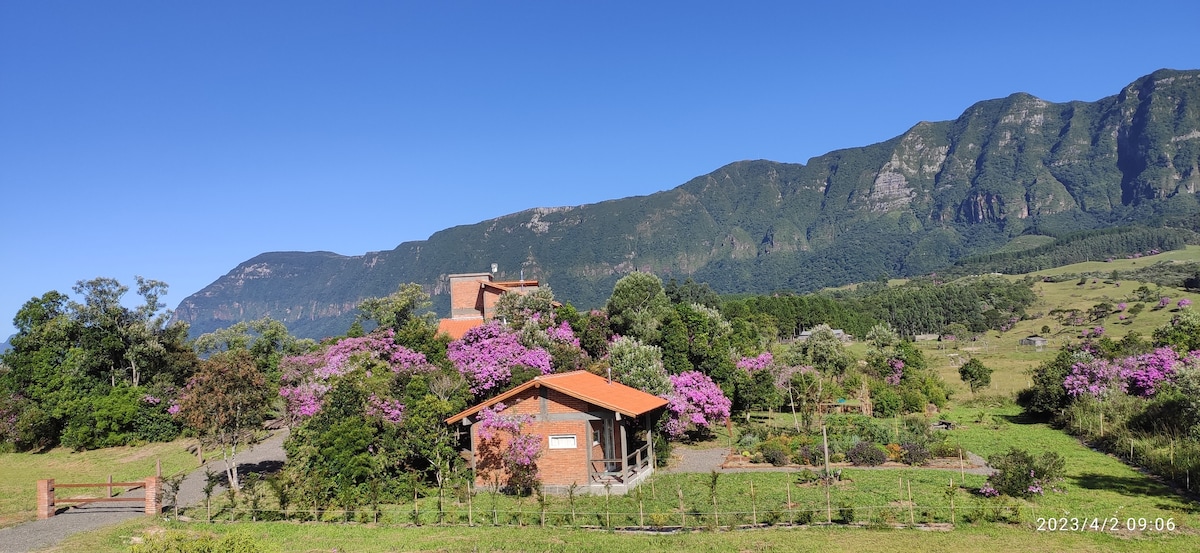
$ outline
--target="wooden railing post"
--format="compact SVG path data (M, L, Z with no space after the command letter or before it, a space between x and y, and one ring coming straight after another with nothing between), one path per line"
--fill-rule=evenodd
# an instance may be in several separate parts
M113 495L112 487L113 483L113 476L110 474L107 481L107 497L111 498Z
M38 520L47 519L55 515L54 479L43 479L37 481L37 516Z

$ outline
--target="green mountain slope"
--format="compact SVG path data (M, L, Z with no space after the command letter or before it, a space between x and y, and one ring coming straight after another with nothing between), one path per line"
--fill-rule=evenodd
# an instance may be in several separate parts
M503 279L524 276L549 282L559 297L584 308L601 304L619 276L636 269L706 281L721 293L807 290L879 277L923 274L951 264L961 257L993 251L1020 234L1041 230L1060 233L1136 223L1145 224L1199 212L1195 193L1200 180L1200 71L1162 70L1133 82L1115 95L1093 102L1050 103L1022 93L973 105L954 121L918 123L903 135L878 144L831 152L803 164L751 161L733 163L665 192L574 207L538 208L437 232L426 240L403 243L393 250L349 257L322 252L266 253L247 261L179 305L175 316L192 324L194 334L265 314L282 320L298 335L317 337L344 332L359 298L390 293L400 282L422 282L435 297L435 307L446 305L447 274L480 271L498 262Z

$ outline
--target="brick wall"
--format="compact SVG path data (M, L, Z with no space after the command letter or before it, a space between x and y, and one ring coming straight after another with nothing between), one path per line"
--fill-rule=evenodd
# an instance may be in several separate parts
M451 318L459 318L475 316L483 317L484 307L481 296L481 282L491 281L491 275L487 273L479 273L477 274L454 275L450 277L451 312Z
M53 516L55 512L54 483L54 479L46 479L37 481L37 519L47 519Z
M588 422L584 420L570 420L548 421L541 419L541 387L531 387L506 402L505 414L533 415L538 418L525 426L525 432L540 435L542 451L537 463L542 484L549 486L569 486L573 483L583 486L588 484L588 450L591 446L591 435ZM500 462L498 452L507 446L507 440L502 438L485 441L480 439L473 433L474 445L477 457L476 486L489 486L497 479L504 483L508 476ZM548 414L586 413L590 407L588 403L547 388L546 406ZM570 435L576 437L576 447L572 449L549 449L549 439L550 435L561 436Z

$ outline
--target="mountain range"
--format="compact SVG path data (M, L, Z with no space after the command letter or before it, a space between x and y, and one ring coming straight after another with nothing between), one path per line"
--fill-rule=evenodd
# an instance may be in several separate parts
M552 286L557 298L583 308L602 306L618 277L636 270L705 282L721 293L799 292L875 278L925 274L950 265L962 257L993 251L1021 234L1055 234L1133 224L1154 224L1200 211L1195 193L1200 183L1200 71L1160 70L1132 82L1114 95L1092 102L1051 103L1022 92L973 104L954 121L920 122L898 137L875 144L830 152L801 164L761 160L734 162L667 191L579 206L534 208L478 223L444 229L421 241L405 242L391 250L349 257L327 252L270 252L251 258L179 304L174 317L191 324L193 336L240 321L267 316L283 321L298 336L319 337L344 333L361 298L388 295L402 283L418 282L433 296L438 312L447 311L449 274L486 271L495 262L502 280L537 279Z

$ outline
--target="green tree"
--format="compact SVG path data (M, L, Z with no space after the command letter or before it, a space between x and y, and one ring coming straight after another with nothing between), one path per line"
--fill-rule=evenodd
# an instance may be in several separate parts
M661 324L669 314L670 308L669 301L664 291L661 279L657 276L649 273L633 272L618 280L607 303L606 308L612 330L619 335L636 337L647 343L657 343L661 335Z
M178 416L189 427L195 430L203 442L221 449L227 477L232 489L240 489L236 459L238 448L254 441L255 433L267 415L271 401L275 395L249 352L245 350L217 353L201 363L201 367L189 381L179 400Z
M432 320L434 314L428 310L432 305L429 296L419 284L413 283L401 284L397 291L383 298L372 297L362 300L357 307L359 311L358 319L374 322L378 328L391 328L398 331L409 319L418 318Z
M688 277L681 285L672 277L664 287L664 291L672 304L698 304L715 309L721 306L720 296L705 283L697 283Z
M556 313L556 304L553 293L548 285L543 284L537 288L523 294L517 293L507 293L500 296L495 307L495 318L503 320L513 328L519 328L525 324L526 319L536 314L542 317L546 317Z
M1190 309L1184 309L1168 323L1156 329L1153 334L1154 342L1160 346L1169 346L1174 348L1178 351L1191 351L1200 350L1200 312Z
M661 349L655 346L644 344L634 337L621 337L614 341L609 347L609 360L613 379L621 383L654 395L663 396L671 391L671 384L663 364Z
M214 353L240 350L249 352L254 359L256 366L273 380L278 380L279 372L278 366L281 359L285 356L302 354L316 347L316 343L310 339L298 339L290 334L283 322L268 317L264 317L253 321L240 321L227 327L202 335L195 340L194 347L199 355L209 355Z
M842 376L853 362L853 358L846 351L843 343L833 332L829 326L822 324L813 328L809 338L801 344L801 350L808 362L822 373L835 376Z
M112 278L100 278L78 282L73 289L82 299L78 302L55 290L26 302L13 320L18 332L12 340L12 348L0 358L7 370L0 372L0 394L20 399L8 402L9 418L15 419L13 429L7 433L20 449L49 447L65 440L78 449L119 444L138 439L169 439L173 426L162 422L156 414L138 404L144 395L159 400L169 399L194 371L199 361L187 342L187 325L181 324L168 325L169 314L159 299L168 286L161 282L137 277L138 293L144 300L142 305L130 309L120 302L129 289ZM94 415L103 416L103 425Z
M979 390L985 388L990 385L991 379L992 369L986 366L976 358L972 358L959 368L959 374L962 381L968 385L973 394Z

